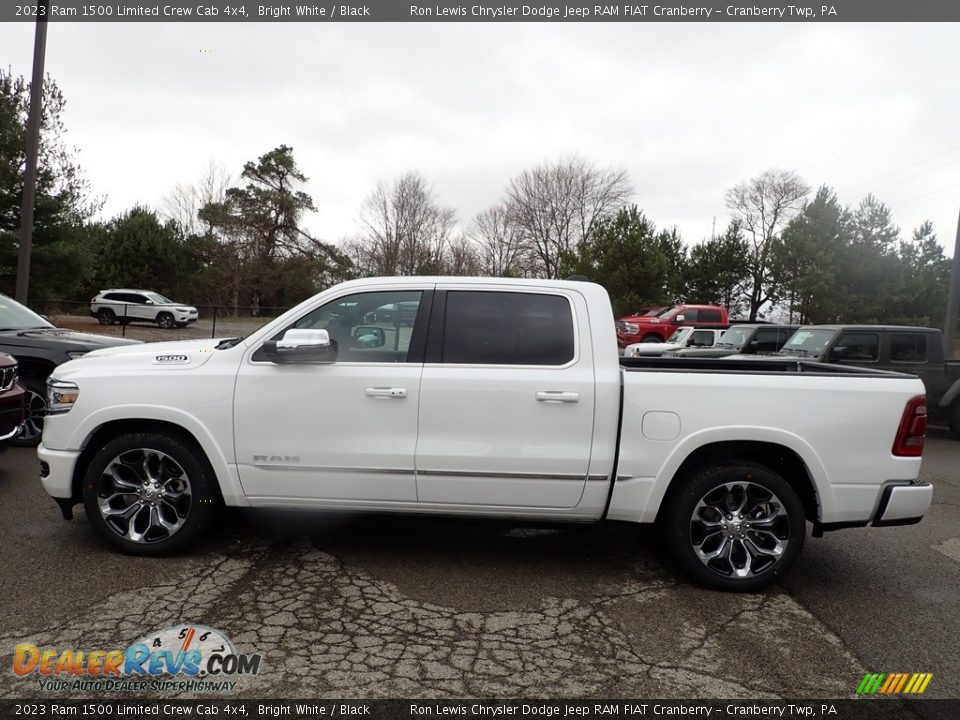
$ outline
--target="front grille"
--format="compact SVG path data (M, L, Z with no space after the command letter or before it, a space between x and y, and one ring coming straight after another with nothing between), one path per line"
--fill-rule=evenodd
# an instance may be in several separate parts
M4 391L8 390L13 386L17 379L18 373L18 369L17 364L13 366L7 367L0 369L0 391Z

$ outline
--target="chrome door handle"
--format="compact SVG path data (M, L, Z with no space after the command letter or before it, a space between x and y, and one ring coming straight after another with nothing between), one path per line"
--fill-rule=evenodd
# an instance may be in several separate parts
M535 395L537 401L544 402L576 403L579 402L579 393L575 392L555 391L538 391Z
M382 398L403 399L407 397L407 388L391 387L368 387L365 392L367 396L377 398Z

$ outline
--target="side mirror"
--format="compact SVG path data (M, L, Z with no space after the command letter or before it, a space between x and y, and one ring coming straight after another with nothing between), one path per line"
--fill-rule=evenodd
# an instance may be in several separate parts
M683 314L679 314L674 318L674 322L679 323L684 321L685 317Z
M838 360L843 359L847 356L849 351L846 346L837 346L831 350L830 355L830 360Z
M376 348L383 347L386 343L386 338L384 329L377 326L358 326L353 329L351 334L355 341L356 348Z
M152 300L148 299L146 301L145 299L145 304L149 305L153 305L154 304Z
M264 352L271 361L278 364L295 363L311 363L330 364L336 361L338 347L336 342L330 339L326 329L315 330L290 328L280 340L268 340L263 343Z

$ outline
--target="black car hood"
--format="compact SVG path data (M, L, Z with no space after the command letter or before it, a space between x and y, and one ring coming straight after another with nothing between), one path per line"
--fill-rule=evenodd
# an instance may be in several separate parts
M85 333L52 327L26 330L6 330L0 331L0 347L7 348L23 348L54 349L66 351L90 351L98 349L138 343L140 341L123 338Z

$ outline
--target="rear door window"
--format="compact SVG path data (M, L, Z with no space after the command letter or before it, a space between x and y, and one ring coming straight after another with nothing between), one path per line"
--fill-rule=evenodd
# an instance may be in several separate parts
M899 362L904 363L922 364L928 362L928 338L931 336L927 333L893 332L889 334L890 350L890 360L895 363Z
M482 291L451 291L447 294L441 362L455 364L535 365L560 366L569 362L575 357L575 347L573 317L569 300L564 296L534 293Z
M699 322L704 323L721 323L721 313L717 310L700 310L698 313Z

